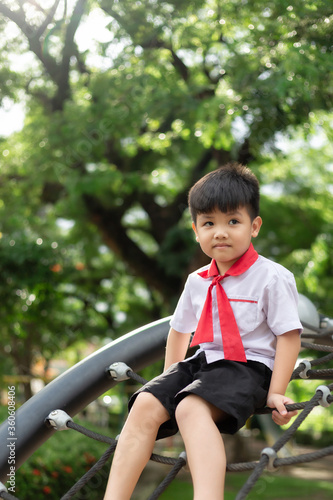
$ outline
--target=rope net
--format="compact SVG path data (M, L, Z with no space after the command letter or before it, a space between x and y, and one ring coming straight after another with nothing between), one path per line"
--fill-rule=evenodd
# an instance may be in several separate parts
M290 426L276 441L272 446L263 449L257 461L229 464L227 466L227 472L244 472L253 471L237 495L235 500L241 500L245 499L265 470L272 471L282 466L308 463L328 456L333 454L333 445L308 453L280 458L276 454L293 437L298 429L314 408L320 405L325 408L329 407L333 401L333 383L318 386L312 398L307 401L286 405L287 411L299 410L301 411ZM53 410L46 419L46 425L52 426L56 431L68 429L82 434L89 438L108 444L109 446L105 452L95 464L73 485L69 491L62 496L61 500L68 500L74 497L88 482L94 475L98 473L110 458L117 447L117 439L102 435L88 429L74 422L71 417L61 410ZM333 360L333 346L302 342L303 348L325 353L321 358L310 360L302 360L292 374L291 380L302 379L333 380L333 368L319 369L313 369ZM171 466L170 472L150 496L148 500L157 500L186 464L186 453L182 452L178 458L169 457L153 453L149 460ZM144 385L147 381L134 372L125 363L115 363L108 368L112 378L118 382L130 379ZM7 500L21 500L9 493L5 486L0 482L0 498ZM271 408L266 407L255 413L259 414L268 414L272 412Z

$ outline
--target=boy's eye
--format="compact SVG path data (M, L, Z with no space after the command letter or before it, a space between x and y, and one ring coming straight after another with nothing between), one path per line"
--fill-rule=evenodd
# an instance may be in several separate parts
M204 227L207 226L208 227L213 226L213 222L212 221L208 221L204 223Z
M234 225L238 224L238 220L236 219L231 219L229 222L230 225Z

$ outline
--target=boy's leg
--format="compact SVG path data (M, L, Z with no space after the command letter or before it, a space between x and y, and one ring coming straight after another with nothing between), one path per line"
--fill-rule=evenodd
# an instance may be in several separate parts
M176 411L176 418L185 446L194 489L194 500L223 500L224 496L224 483L226 467L226 458L223 440L215 422L223 417L223 412L198 396L192 394L185 397L178 405Z
M151 394L147 392L142 392L137 397L130 412L120 435L113 460L104 500L129 500L137 482L142 472L152 453L154 446L157 433L161 424L169 419L169 414L160 402Z

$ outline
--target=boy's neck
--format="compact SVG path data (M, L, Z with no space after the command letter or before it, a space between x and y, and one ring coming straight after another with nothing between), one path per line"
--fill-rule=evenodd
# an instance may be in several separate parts
M233 262L232 263L228 262L222 263L218 263L215 259L216 265L220 275L223 276L228 272L230 268L234 266L248 251L252 243L251 241L251 243L247 250L239 257Z

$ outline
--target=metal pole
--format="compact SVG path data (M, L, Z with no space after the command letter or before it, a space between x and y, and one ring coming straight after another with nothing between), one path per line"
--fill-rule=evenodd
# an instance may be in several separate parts
M71 368L50 383L18 409L15 415L15 436L8 433L10 423L6 420L0 427L0 481L5 483L8 479L7 475L10 471L9 458L15 456L15 469L17 470L32 454L38 448L56 432L47 427L44 422L49 413L57 408L63 410L72 417L87 406L87 405L116 384L107 371L108 366L115 362L124 362L134 371L138 371L164 357L166 339L168 334L170 317L161 320L151 323L128 334L100 349Z

